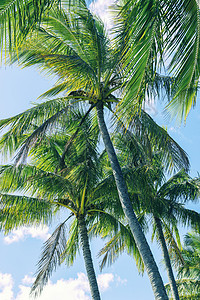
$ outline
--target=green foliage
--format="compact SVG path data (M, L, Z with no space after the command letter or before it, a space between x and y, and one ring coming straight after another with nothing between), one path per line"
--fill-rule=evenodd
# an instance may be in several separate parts
M0 44L0 48L8 48L10 52L18 47L23 39L27 36L28 33L34 29L36 25L40 24L42 16L47 13L52 5L58 6L60 2L59 0L39 0L41 1L35 0L1 0L0 7L0 37L1 35Z
M28 226L32 225L43 224L48 224L51 222L53 210L53 207L50 201L41 199L24 196L20 196L5 194L0 194L0 227L4 232L6 234L12 230L21 226L28 225Z
M127 151L133 155L133 153L141 160L141 155L151 158L152 156L152 151L159 152L160 157L159 157L165 167L166 171L170 173L177 169L183 168L188 171L189 167L189 160L185 152L167 132L167 130L156 124L152 118L143 109L139 114L134 114L133 109L126 115L129 120L129 125L127 129L122 122L118 122L116 131L120 130L123 134L124 144L126 139L128 143L135 143L134 144L135 149L131 148L129 144L127 146L129 150L126 150L126 147L123 146L123 151ZM134 138L137 141L133 142ZM136 148L139 147L138 150ZM144 153L142 154L142 150Z
M70 112L71 105L69 100L65 98L60 98L58 99L50 100L36 105L32 108L20 114L10 118L5 119L0 121L0 130L6 130L6 132L1 139L0 144L1 153L6 157L8 154L12 155L17 148L18 150L21 145L23 145L17 156L17 161L21 159L25 159L31 146L35 145L42 137L46 131L51 130L57 125L58 121L66 120L66 115L68 111ZM31 132L28 136L26 135Z
M122 57L121 58L122 65L125 70L125 74L127 78L127 82L123 94L123 98L119 108L125 115L134 106L137 112L144 99L146 90L148 90L148 82L146 78L153 82L155 77L158 63L158 55L162 59L163 43L162 31L163 31L162 1L151 1L123 1L126 3L119 10L118 25L116 30L118 34L117 43L121 48Z
M167 107L172 116L177 116L178 120L186 119L191 108L195 106L199 84L199 36L200 29L199 14L199 4L197 0L165 1L160 0L144 1L125 0L120 2L121 6L116 4L116 25L117 43L119 51L121 55L121 61L125 74L128 79L124 87L123 98L118 109L125 119L128 111L134 106L135 111L137 112L142 102L146 99L151 98L151 87L156 86L157 76L162 68L162 73L167 71L167 76L168 80L160 84L162 88L162 96L165 92L170 102ZM156 95L159 96L159 87L156 91Z
M172 1L154 0L125 0L115 2L111 9L114 25L112 31L112 39L106 36L104 25L100 19L92 14L86 1L82 0L65 1L55 0L2 0L0 6L0 21L1 47L9 51L11 61L19 61L26 66L37 65L49 73L58 75L58 84L43 95L54 96L62 91L74 91L81 90L86 92L85 97L91 101L103 100L114 91L118 90L121 94L117 102L120 102L117 108L123 121L129 123L130 110L138 113L145 101L166 95L170 102L168 107L171 115L177 115L180 120L187 117L191 107L195 105L199 84L199 49L200 29L199 4L197 0ZM110 99L114 100L114 94Z
M110 194L106 195L105 184L101 181L103 174L103 166L99 165L104 161L98 152L99 132L97 125L96 115L90 110L87 115L83 110L76 110L74 108L65 116L67 120L65 127L61 127L63 120L58 125L56 130L55 123L53 129L44 131L40 140L33 144L31 150L28 154L28 158L29 164L9 165L4 165L0 167L0 228L7 234L13 229L23 226L34 226L40 224L51 224L56 213L62 210L67 209L69 216L53 233L44 245L42 254L38 264L37 276L32 288L32 293L36 296L40 294L52 273L64 261L69 267L74 261L81 245L80 240L80 235L78 223L79 218L85 218L87 228L89 230L98 223L99 218L104 221L104 226L119 226L116 216L106 212L111 205L109 201ZM19 116L15 117L2 122L2 126L8 124L8 131L13 129L9 127L12 126L18 129L17 122L24 122L24 129L18 133L22 145L25 138L35 132L35 126L29 126L25 127L25 121L26 116L32 119L36 124L42 120L45 106L43 105L37 119L37 111L36 107L27 111ZM66 222L69 218L73 220L69 227L64 226ZM64 152L64 166L60 165L61 158ZM71 141L70 147L65 151L65 146ZM81 121L81 126L77 132L77 126ZM103 235L103 233L98 232L99 235ZM39 110L41 106L39 103Z
M38 263L38 274L36 280L35 280L33 285L31 291L36 296L42 292L43 286L47 283L50 276L52 272L56 269L57 265L61 265L61 257L62 253L65 249L66 245L66 233L65 222L58 226L49 239L45 242L42 253L41 258Z
M125 250L136 258L137 265L143 271L144 267L129 228L125 221L111 169L105 154L100 155L98 151L99 135L96 114L93 109L99 101L112 112L113 107L117 121L114 129L118 131L113 140L116 145L133 206L144 230L147 224L146 215L155 216L161 219L167 236L174 248L179 248L173 237L174 232L178 241L177 220L195 228L199 228L199 214L185 208L184 203L190 199L195 201L199 192L199 179L191 179L186 172L190 166L186 153L168 134L164 128L159 127L141 107L144 100L166 94L169 98L174 96L173 105L176 99L185 105L183 97L191 96L182 110L182 116L187 114L196 96L198 73L197 67L198 57L198 30L194 32L195 23L198 23L197 3L194 9L197 14L188 32L185 25L191 18L179 21L180 14L189 16L190 10L187 6L188 0L183 2L174 14L175 26L171 25L169 8L174 12L176 5L167 1L124 1L122 6L115 4L115 37L111 40L107 35L101 20L92 14L83 0L66 1L65 8L58 9L50 2L41 2L36 11L29 0L31 12L26 11L26 5L16 9L16 5L27 4L17 1L12 2L10 9L20 14L15 19L5 18L4 13L12 14L6 5L1 12L0 4L0 24L4 23L2 36L11 36L14 29L14 40L18 39L17 52L13 52L10 62L18 62L23 66L37 66L48 74L56 75L58 80L55 86L41 96L52 97L62 92L66 93L64 97L46 101L17 116L0 121L0 130L7 130L0 141L0 146L2 153L16 154L15 165L6 165L0 167L1 205L1 228L7 232L23 224L46 223L51 222L52 215L62 209L67 209L73 218L70 228L66 230L64 222L55 231L45 245L38 266L38 275L33 288L33 294L40 293L52 272L64 260L69 266L73 263L79 248L80 236L77 220L84 217L91 236L99 234L103 237L110 235L111 239L100 253L104 255L102 264L111 263ZM163 55L166 48L172 55L174 50L178 49L171 62L173 77L160 75L158 71L163 64ZM171 172L181 168L185 168L166 182L165 171ZM175 48L171 44L169 31L174 32ZM21 26L19 18L24 8L24 18ZM47 7L53 5L48 14L42 15ZM186 55L181 56L183 45L187 47ZM18 217L13 209L12 202L17 207ZM25 196L11 195L16 192L25 194ZM23 164L29 155L28 165ZM36 210L41 207L40 214L36 214ZM11 39L8 47L13 48ZM25 35L27 40L21 42Z
M120 161L123 166L122 170L129 190L129 194L133 205L134 210L140 219L141 224L144 229L148 229L147 220L148 215L152 223L152 217L156 217L160 219L164 234L166 239L170 254L180 262L183 262L179 232L178 231L178 225L187 226L199 231L200 215L196 212L185 207L189 201L198 201L200 188L199 183L199 177L195 178L191 178L185 170L181 170L167 180L165 176L166 169L164 151L163 149L159 149L159 144L156 144L154 139L149 139L147 133L140 136L140 132L135 125L133 133L129 131L123 133L123 137L119 134L115 136L114 141L119 152ZM156 233L157 229L153 223L153 239ZM111 244L118 239L117 235L111 240ZM181 156L176 166L181 166ZM147 148L146 144L145 139L148 139L148 146ZM118 253L122 252L119 245ZM109 247L111 252L112 246ZM183 154L183 158L187 159Z
M194 232L186 235L185 238L184 243L184 247L181 252L182 258L182 263L175 261L177 265L178 275L177 285L180 295L180 299L199 299L200 293L200 280L199 282L200 270L199 266L200 260L200 255L199 257L200 249L200 241L199 234L198 234ZM168 286L167 285L167 289L170 296L170 290Z
M167 27L169 31L167 39L168 42L167 49L169 53L172 57L170 65L170 71L174 73L176 78L173 87L173 98L169 105L170 105L170 111L175 114L177 113L180 119L187 117L192 106L195 106L198 88L199 75L200 50L199 52L200 34L200 20L199 3L195 0L186 0L182 1L167 1L167 12L166 10Z

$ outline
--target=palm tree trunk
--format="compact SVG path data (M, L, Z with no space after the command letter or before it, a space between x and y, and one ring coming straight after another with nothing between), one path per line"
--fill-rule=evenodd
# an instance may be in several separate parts
M179 296L177 288L176 283L173 272L172 268L168 251L165 240L161 224L160 219L154 216L154 220L156 225L158 237L159 243L160 243L163 254L164 259L168 275L169 281L171 288L173 297L175 300L179 300Z
M78 220L79 228L80 232L81 242L83 253L84 260L87 274L89 282L92 298L94 300L101 300L100 295L96 277L95 273L90 249L88 236L87 232L87 228L86 226L84 217L79 217Z
M112 169L119 195L123 210L125 214L132 233L139 251L141 255L148 275L150 280L155 297L155 299L163 300L168 299L164 285L157 266L154 259L149 246L135 214L129 197L128 192L125 181L123 177L122 171L120 166L112 143L105 123L103 109L103 105L100 101L96 106L97 112L98 122L100 130L104 143L111 165Z

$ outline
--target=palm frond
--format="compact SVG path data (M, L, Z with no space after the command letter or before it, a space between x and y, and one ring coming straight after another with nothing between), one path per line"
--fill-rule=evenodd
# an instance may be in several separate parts
M27 143L24 141L27 137L26 135L35 130L37 132L32 136L36 141L40 134L48 130L51 125L52 127L60 117L70 110L70 100L66 100L66 98L59 98L57 99L51 100L38 104L22 113L10 118L1 120L0 123L0 130L5 130L5 132L1 138L0 145L1 153L5 155L8 153L11 155L14 153L21 143ZM30 144L32 139L30 137L27 142Z
M64 143L64 138L61 134L57 133L55 133L55 135L48 136L44 136L38 148L36 144L31 150L30 154L31 158L31 162L39 168L47 172L57 173L54 171L58 169L62 151Z
M200 276L200 271L199 267L200 261L200 254L199 256L200 250L199 252L200 245L200 241L199 234L191 233L190 233L185 236L184 243L185 247L183 249L182 253L184 260L184 264L179 267L178 271L178 275L180 279L185 278L197 280L199 280Z
M65 225L66 219L65 222L64 222L58 226L49 239L45 242L42 253L41 258L38 263L38 268L36 280L34 282L31 289L31 293L35 296L39 295L42 291L43 287L47 284L48 280L52 273L61 263L61 258L62 254L65 249L66 245L66 230Z
M163 43L162 38L162 1L125 1L125 4L121 10L118 22L122 17L122 29L119 24L119 29L118 44L122 44L124 48L122 54L122 66L125 70L127 81L124 88L123 98L118 108L123 116L133 107L138 110L145 97L145 92L146 88L145 77L149 75L153 78L155 76L158 60L158 55L162 56ZM124 25L126 22L126 28Z
M90 112L94 107L94 105L92 105L83 117L80 122L76 131L75 132L66 144L60 160L60 162L61 168L64 164L65 156L70 146L74 140L77 136L82 125Z
M100 93L100 81L102 76L109 61L107 47L108 41L104 31L102 22L98 19L94 18L84 1L75 1L70 10L70 17L67 11L61 10L51 10L46 19L43 19L38 32L35 35L35 40L32 35L21 48L18 54L14 57L12 61L19 61L25 66L38 65L47 72L56 74L59 78L59 85L49 92L55 94L65 88L72 91L80 89L88 90L92 94Z
M72 266L76 258L77 252L79 249L80 245L79 241L78 226L78 222L76 218L71 224L69 230L69 237L67 240L65 248L62 254L61 260L66 262L67 266Z
M200 183L199 178L192 178L183 170L181 170L173 176L166 182L164 183L158 192L158 196L165 197L173 201L178 200L185 203L187 201L193 201L197 199L198 199L200 190Z
M173 91L174 96L168 107L171 113L179 118L179 120L186 119L191 108L195 106L196 102L197 93L199 85L198 83L200 74L199 71L200 53L199 49L200 39L200 19L199 2L195 0L186 0L182 1L168 1L165 8L166 16L166 22L168 30L168 34L167 40L169 55L172 56L170 67L170 71L172 71L176 78L173 87Z
M72 185L67 179L55 174L50 172L46 172L35 167L30 165L21 165L17 167L10 165L6 165L0 167L0 172L1 178L0 176L1 191L10 193L18 191L19 192L27 192L32 195L40 195L40 197L44 197L47 199L52 199L61 198L65 199L70 194L73 202L73 197L72 197L74 189Z
M176 284L179 292L180 300L196 300L200 299L200 281L186 278L184 278L182 279L176 280ZM171 296L171 294L170 285L168 284L165 285L168 295ZM170 296L170 300L172 299Z
M182 248L181 244L178 244L178 242L175 238L173 234L173 232L170 227L170 226L167 225L167 223L162 221L163 229L165 238L168 246L168 250L170 255L170 257L172 261L175 265L180 265L184 264L184 259L181 251L182 249Z
M63 114L67 114L67 112L70 108L70 106L67 106L60 111L58 112L48 119L41 125L35 130L31 134L24 142L17 154L16 153L15 159L15 163L17 164L21 162L22 163L25 161L28 155L28 153L31 147L32 147L41 140L46 131L52 129L58 121L58 120Z
M153 149L157 149L157 151L161 151L163 157L162 160L164 164L167 171L171 172L176 168L180 169L181 168L188 170L189 166L189 162L188 157L186 153L175 141L167 132L167 130L156 124L152 118L144 111L142 109L140 114L131 116L131 112L129 110L130 117L129 130L144 140L144 142L148 143L148 140Z
M12 230L17 228L21 226L28 225L47 224L52 221L52 213L55 208L51 202L42 199L24 196L20 196L0 193L0 228L7 234Z
M117 259L124 251L132 257L134 258L139 272L143 274L144 272L144 266L140 254L136 245L133 237L129 229L127 227L126 230L126 235L125 232L125 226L124 229L120 231L112 237L100 251L98 254L99 257L103 256L103 257L100 263L100 269L103 270L103 268L107 265L109 266L114 263Z
M55 7L59 8L60 0L43 0L39 1L29 0L2 0L0 4L0 37L1 35L0 44L0 48L8 48L10 52L18 47L20 43L35 26L40 23L43 15L48 12L50 7L54 5Z

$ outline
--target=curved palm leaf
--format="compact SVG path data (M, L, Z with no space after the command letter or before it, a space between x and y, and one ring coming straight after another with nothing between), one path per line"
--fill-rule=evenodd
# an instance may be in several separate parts
M198 178L191 178L183 169L176 174L170 178L167 182L162 185L158 192L158 196L162 197L166 197L172 201L176 199L182 202L185 202L190 200L194 201L195 200L199 197L200 187L200 179Z
M174 96L169 105L170 111L175 114L177 114L180 120L187 117L190 110L196 104L196 100L199 83L198 85L200 75L199 71L200 53L199 49L200 39L200 19L199 2L195 0L183 0L179 1L167 1L165 9L166 13L166 18L167 28L169 29L168 40L168 49L169 53L172 57L170 69L175 75L176 79L173 86L173 92Z
M9 47L10 52L17 47L20 43L20 39L23 40L26 36L35 26L41 22L42 15L46 13L52 5L59 7L60 0L26 0L2 0L0 4L0 37L1 35L0 44L1 49L4 45L4 48Z
M66 245L66 231L65 224L66 220L58 226L49 239L45 242L41 256L41 258L38 263L38 270L37 272L38 274L33 284L31 289L31 293L35 296L39 295L40 294L42 290L44 285L47 283L50 276L54 270L56 270L57 266L61 264L61 258L62 254L65 249Z
M76 258L77 253L79 250L80 244L79 240L78 227L78 223L77 219L75 219L70 226L69 231L69 237L67 240L64 251L63 251L61 256L61 260L66 262L67 266L72 266Z
M125 5L120 10L119 16L117 20L120 25L118 27L116 31L119 32L117 40L117 44L122 47L122 65L125 70L125 74L128 79L123 92L123 98L120 104L119 108L123 116L133 107L136 107L136 111L143 101L144 100L147 83L145 81L146 77L150 76L152 79L155 75L158 61L157 60L158 54L162 55L163 46L162 35L162 1L155 1L124 1Z
M46 172L35 167L30 165L21 165L17 167L10 165L0 166L0 171L1 179L0 177L1 189L2 192L15 192L16 190L31 193L31 195L39 195L48 199L52 199L50 198L53 197L53 199L60 198L66 199L64 196L68 197L69 193L72 197L74 189L69 180L61 176L50 172Z
M44 224L48 224L51 222L53 211L55 208L50 202L42 199L24 196L20 196L7 194L2 194L1 192L0 197L0 228L7 234L12 230L17 228L21 226L27 225L29 226L43 223Z
M33 140L39 138L40 134L44 133L52 126L56 124L61 116L71 109L70 100L71 99L67 100L66 98L60 98L51 100L38 104L22 113L10 118L1 120L0 123L0 130L6 129L8 131L2 136L0 141L1 153L5 155L9 152L12 156L13 153L21 144L27 138L26 134L27 134L31 131L37 131L33 135ZM31 143L32 140L29 136L27 143Z

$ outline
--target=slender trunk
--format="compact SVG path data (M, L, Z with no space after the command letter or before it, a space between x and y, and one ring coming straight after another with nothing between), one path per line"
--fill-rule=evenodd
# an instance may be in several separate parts
M96 277L95 273L92 259L91 254L88 237L87 230L85 222L84 217L78 219L79 225L80 234L84 260L87 274L89 282L92 298L92 299L97 300L101 300L99 291Z
M98 122L100 130L111 165L112 169L119 195L123 210L125 214L132 233L136 243L139 251L141 255L148 275L150 280L155 297L155 299L163 300L168 299L164 285L157 266L154 259L149 246L135 214L129 197L128 192L125 181L123 177L122 171L120 166L112 143L104 120L103 107L102 103L97 103L97 112Z
M177 288L176 283L173 272L168 251L165 240L161 224L160 219L154 216L154 220L156 225L158 237L159 242L161 246L162 251L165 263L168 276L169 281L171 288L173 297L175 300L179 300L179 296Z

